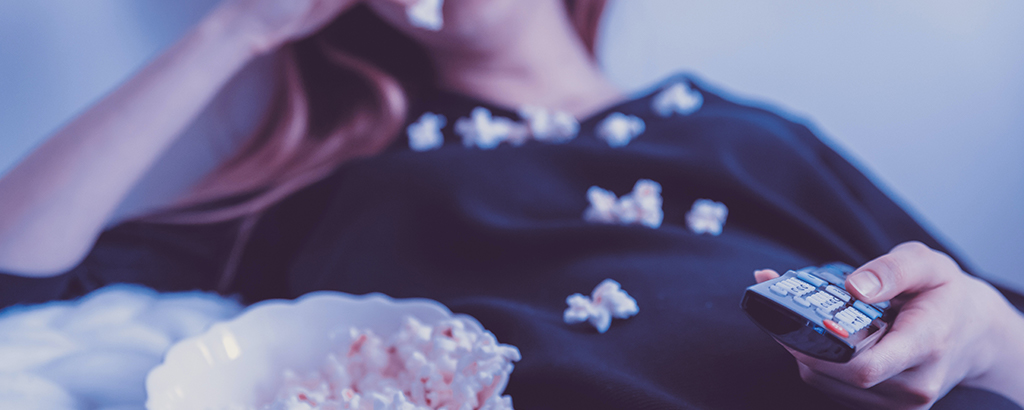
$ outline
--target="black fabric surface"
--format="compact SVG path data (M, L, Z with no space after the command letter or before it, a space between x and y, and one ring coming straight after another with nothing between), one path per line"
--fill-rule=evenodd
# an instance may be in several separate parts
M427 152L411 152L402 138L384 154L347 163L332 176L280 203L259 220L231 288L248 303L269 298L292 298L314 290L336 290L357 294L380 292L396 297L423 297L438 300L455 312L473 315L502 342L518 346L523 354L506 389L518 409L836 408L839 404L800 381L793 358L746 317L738 305L744 289L753 283L752 271L762 268L783 270L836 261L858 266L904 241L918 240L940 251L945 248L849 163L802 126L763 109L736 104L703 89L704 106L692 115L661 118L650 109L652 94L620 104L583 121L579 137L565 144L529 143L486 150L464 147L452 131L454 122L477 106L487 106L497 115L516 118L516 113L459 95L440 94L423 106L448 118L445 147ZM36 281L0 275L0 301L5 305L74 297L111 282L141 283L163 291L215 288L237 229L236 222L198 227L127 223L105 233L83 265L60 277ZM594 185L625 195L641 177L661 183L665 218L661 228L591 224L583 220L587 189ZM640 314L628 320L615 320L607 333L601 335L585 324L568 326L561 320L568 294L588 293L605 278L615 279L639 302ZM623 148L612 148L594 135L594 127L612 111L635 115L646 121L646 132ZM685 214L700 197L722 202L730 209L722 235L697 235L686 229ZM946 408L1020 408L999 396L979 390L957 388L940 404ZM665 84L689 79L677 76Z

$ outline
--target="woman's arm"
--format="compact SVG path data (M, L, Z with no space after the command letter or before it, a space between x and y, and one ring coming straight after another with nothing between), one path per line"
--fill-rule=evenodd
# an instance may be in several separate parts
M68 270L84 258L109 217L136 182L226 83L250 60L287 42L315 31L352 4L354 0L230 0L216 9L182 39L117 89L58 131L0 181L0 270L28 276L48 276Z

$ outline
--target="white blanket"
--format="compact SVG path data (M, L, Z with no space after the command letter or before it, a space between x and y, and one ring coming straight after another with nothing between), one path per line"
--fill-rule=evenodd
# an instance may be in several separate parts
M235 301L213 294L195 292L162 294L140 286L114 285L96 291L76 301L54 302L33 306L19 306L0 311L0 409L38 410L135 410L145 408L145 378L149 370L160 363L166 350L176 341L201 333L212 323L232 318L240 312L241 306Z

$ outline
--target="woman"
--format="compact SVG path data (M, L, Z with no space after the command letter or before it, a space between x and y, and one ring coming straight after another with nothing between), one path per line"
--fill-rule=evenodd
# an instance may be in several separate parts
M802 127L773 114L724 100L685 77L675 77L645 96L628 100L608 82L595 64L591 49L602 2L539 0L449 0L444 7L445 27L437 33L419 29L405 21L406 0L229 0L151 65L61 130L0 182L0 266L4 304L74 296L111 282L139 282L161 290L216 289L254 301L324 289L431 298L477 318L503 342L518 346L523 354L507 390L519 408L669 408L832 407L838 402L868 407L927 408L953 389L944 402L986 407L1014 404L970 387L983 388L1023 404L1024 318L994 288L965 274L934 239L851 166ZM795 353L796 363L744 317L736 304L756 267L795 268L832 261L861 265L846 286L870 304L898 296L904 305L892 330L878 345L844 365L825 363ZM100 233L105 221L136 180L233 74L255 57L281 48L281 93L259 133L174 209ZM619 281L641 306L641 313L601 334L561 322L567 294L586 291L609 276ZM589 186L600 186L622 196L641 178L661 182L664 213L653 226L609 224L583 218ZM514 107L535 105L580 119L576 138L556 144L516 127ZM719 237L687 230L686 210L700 197L727 203L730 219ZM404 124L431 117L446 143L421 146L406 141ZM655 101L680 83L697 106L662 113ZM501 138L517 144L484 144L481 136L503 127ZM616 129L605 123L617 113L631 122Z

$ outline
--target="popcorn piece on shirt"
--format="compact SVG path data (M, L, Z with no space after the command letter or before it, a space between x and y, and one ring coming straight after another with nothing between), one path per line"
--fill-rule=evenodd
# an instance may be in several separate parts
M643 120L633 115L627 115L619 112L615 112L606 117L597 127L596 132L598 137L606 141L612 147L620 147L624 146L644 132L645 128L645 124Z
M499 120L506 121L510 124L510 131L505 141L514 146L519 146L530 140L530 132L527 126L524 125L506 118L499 118Z
M686 222L689 229L693 232L699 234L708 233L715 236L721 234L728 213L728 209L724 204L707 199L698 199L693 205L691 209L686 216Z
M563 319L565 323L572 324L588 321L600 333L605 333L610 326L611 320L611 315L609 310L594 304L591 299L578 293L569 296L566 301L569 307L563 312Z
M693 89L686 83L677 83L662 91L653 99L652 106L653 110L663 117L667 117L675 113L683 115L688 115L698 110L703 105L703 95L698 91Z
M663 220L661 185L645 178L637 181L632 192L617 199L614 193L595 186L588 189L587 196L590 204L584 213L584 220L589 222L627 225L640 224L652 228L659 228Z
M640 224L653 228L657 228L661 225L664 215L662 209L661 185L656 182L645 179L640 179L635 185L631 195L636 204L639 211L639 216L638 220Z
M590 206L585 210L584 219L590 222L609 223L616 223L618 219L615 213L617 199L616 194L593 185L587 192L587 196Z
M438 31L442 29L443 25L443 17L442 12L443 4L443 0L418 0L417 2L406 9L407 17L409 21L413 26L432 31Z
M605 279L593 290L590 299L578 293L568 297L566 301L569 306L564 312L563 319L568 325L588 321L600 333L604 333L608 330L612 318L626 319L635 315L639 312L639 308L635 300L624 291L619 283L611 279Z
M562 143L567 142L575 138L579 131L579 122L571 114L560 111L549 111L543 107L529 106L524 106L517 112L527 123L530 131L534 139L539 141L551 143Z
M460 118L455 124L455 132L462 137L464 146L470 147L474 145L482 149L493 149L503 142L507 141L515 145L522 144L528 137L526 128L510 119L501 117L493 117L491 112L487 109L482 107L475 107L468 118Z
M407 131L410 148L416 151L425 151L438 148L444 144L443 135L440 130L445 126L447 122L446 118L442 115L426 112L414 123L408 126Z

